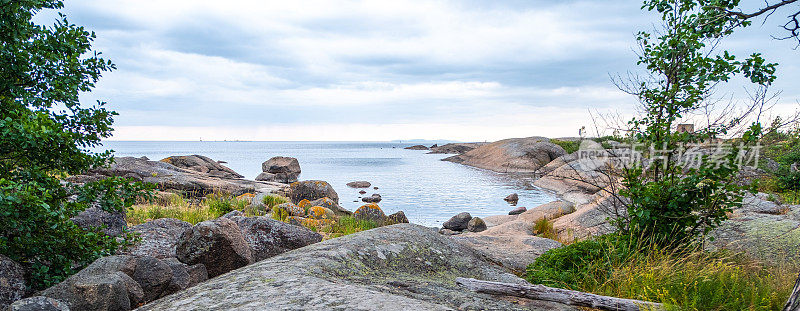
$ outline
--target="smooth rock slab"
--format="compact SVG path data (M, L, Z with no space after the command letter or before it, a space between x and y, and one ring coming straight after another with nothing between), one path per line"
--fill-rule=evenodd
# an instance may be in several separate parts
M9 306L8 311L69 311L69 308L66 303L51 298L40 296L36 296L28 298L17 301ZM1 309L4 311L6 309Z
M577 310L564 305L522 299L506 300L466 290L454 283L455 277L470 277L485 280L523 283L521 279L486 261L471 249L437 233L429 228L411 224L399 224L361 232L311 245L307 247L285 253L223 275L181 292L166 297L137 309L143 311L160 310L397 310Z

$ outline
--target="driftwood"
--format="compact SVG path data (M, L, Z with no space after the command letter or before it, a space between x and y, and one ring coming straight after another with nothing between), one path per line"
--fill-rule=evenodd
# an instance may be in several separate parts
M475 292L497 295L503 295L555 302L575 306L594 308L602 310L617 311L663 310L664 306L658 303L604 296L588 293L570 290L549 287L542 285L526 285L496 282L484 281L468 278L456 278L456 283L460 284Z
M784 311L800 311L800 274L795 283L794 287L790 296L783 310Z

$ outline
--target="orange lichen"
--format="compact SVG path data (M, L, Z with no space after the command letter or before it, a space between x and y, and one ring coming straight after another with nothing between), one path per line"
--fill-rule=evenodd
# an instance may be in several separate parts
M237 196L236 199L240 200L247 199L251 199L255 197L255 194L251 193L244 193L244 194Z
M310 205L310 201L308 199L304 199L299 202L298 202L297 206L298 206L305 209L306 207Z

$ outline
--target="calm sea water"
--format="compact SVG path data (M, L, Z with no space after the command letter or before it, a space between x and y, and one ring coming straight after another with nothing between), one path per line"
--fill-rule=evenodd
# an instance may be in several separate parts
M345 186L349 181L364 180L371 182L379 190L367 189L367 195L378 192L383 198L379 205L387 214L403 210L411 222L429 226L439 226L455 214L466 211L475 216L486 216L504 214L514 208L502 199L512 193L518 193L520 199L518 206L534 207L553 200L554 196L532 185L532 179L527 176L501 174L439 160L450 155L428 154L424 151L404 150L411 143L373 142L159 142L107 141L103 148L115 150L115 156L146 156L152 160L159 160L169 156L199 154L215 159L228 162L227 166L249 179L255 178L261 171L261 163L274 156L290 156L298 159L302 170L301 180L324 180L330 183L340 196L340 204L351 211L364 204L359 200L358 190Z

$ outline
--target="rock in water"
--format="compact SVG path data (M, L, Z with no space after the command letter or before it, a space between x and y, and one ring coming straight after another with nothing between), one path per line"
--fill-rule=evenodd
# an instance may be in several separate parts
M406 147L403 149L412 150L428 150L429 148L423 145L415 145L413 146Z
M26 290L25 277L25 272L22 266L4 255L0 255L0 310L4 310L12 303L23 298L25 295Z
M408 219L404 213L403 211L399 211L395 213L388 216L387 216L386 220L387 224L409 223Z
M443 224L443 228L455 231L462 231L467 229L468 224L472 217L468 212L463 212L454 216Z
M427 228L411 224L399 224L361 232L311 245L304 248L279 255L215 278L186 290L140 307L140 311L171 310L382 310L388 311L411 310L429 310L438 311L459 309L504 310L577 310L563 305L539 301L527 301L520 303L466 290L453 282L456 277L469 277L484 280L524 284L523 280L486 261L473 250Z
M382 199L383 198L379 195L381 194L372 194L371 196L365 197L362 198L362 201L366 203L379 203Z
M161 160L161 162L168 163L180 168L186 169L207 174L211 176L225 178L243 178L243 176L213 160L207 157L200 155L190 155L188 156L172 156Z
M324 181L314 180L295 182L290 185L289 191L292 202L296 204L305 199L312 201L322 198L327 197L329 198L338 204L339 200L338 194L336 192L330 184Z
M126 229L127 225L124 212L118 212L110 213L96 207L91 207L81 212L70 219L78 226L84 229L90 230L96 228L102 228L102 232L110 236L118 236Z
M132 227L132 230L140 235L141 241L127 249L124 253L139 256L150 256L161 259L165 258L176 257L176 247L178 240L184 232L192 228L190 223L180 220L172 218L163 218L151 221Z
M474 217L469 221L467 226L467 230L471 232L479 232L484 231L488 228L486 224L482 219L478 217Z
M181 262L191 265L202 263L206 267L209 277L213 278L232 270L237 269L252 263L252 255L250 247L240 231L238 225L232 220L225 218L216 219L199 223L190 230L186 231L180 238L176 249L177 257Z
M519 206L511 211L509 211L508 215L518 215L523 213L527 211L527 208L523 206Z
M355 188L369 188L371 185L371 183L367 181L354 181L346 184L348 187Z
M266 259L293 249L304 247L322 241L322 236L318 233L314 232L304 227L292 225L271 219L267 217L233 217L232 220L236 222L241 232L251 249L252 255L255 262Z
M256 177L256 180L263 181L273 181L285 183L289 183L296 182L301 172L301 168L297 159L292 157L286 157L278 156L270 159L262 164L262 169L263 173Z
M510 203L514 203L514 204L518 202L519 200L518 194L516 193L512 193L514 194L508 195L508 196L504 198L504 200Z
M42 296L35 296L24 299L17 301L9 306L8 311L69 311L69 308L66 303L50 298Z

